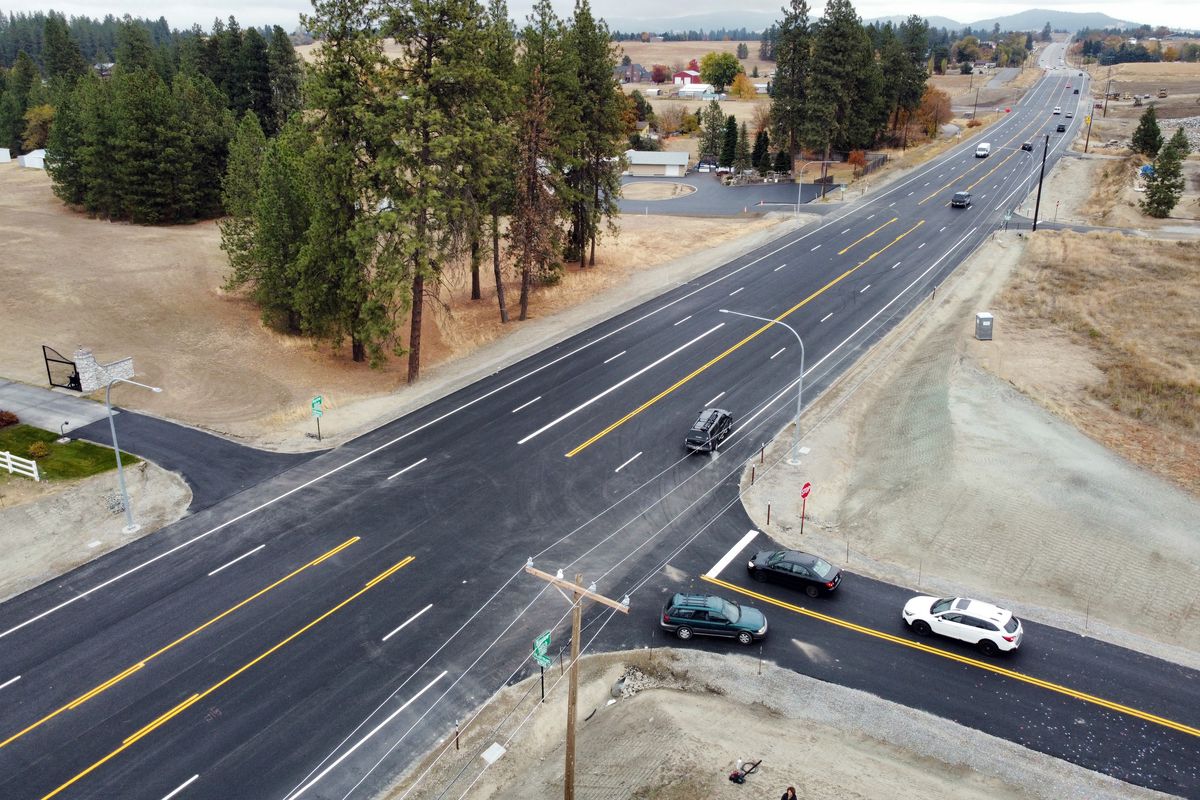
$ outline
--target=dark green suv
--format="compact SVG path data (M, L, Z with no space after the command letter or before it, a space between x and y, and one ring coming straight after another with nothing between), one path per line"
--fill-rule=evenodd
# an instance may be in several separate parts
M768 627L766 618L759 609L738 604L713 595L695 595L675 593L664 606L660 625L663 629L674 632L680 640L689 640L695 635L700 635L733 638L746 645L765 637Z

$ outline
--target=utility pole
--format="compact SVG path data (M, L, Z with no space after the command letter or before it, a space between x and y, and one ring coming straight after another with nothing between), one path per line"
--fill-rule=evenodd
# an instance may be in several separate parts
M1094 109L1091 111L1089 111L1088 120L1088 125L1087 132L1085 140L1085 154L1089 153L1088 152L1088 148L1090 141L1090 131L1092 126L1092 122L1094 117Z
M576 573L574 582L565 580L561 568L555 575L536 569L531 558L526 563L525 572L557 587L566 598L565 590L571 591L572 615L571 655L567 714L566 743L563 800L574 800L576 719L578 684L578 664L580 648L582 600L587 598L627 614L629 609L629 599L627 595L619 602L598 594L594 583L585 589L582 585L583 575Z
M1105 94L1104 105L1102 113L1102 117L1106 117L1108 100L1111 89L1112 78L1111 77L1111 65L1108 70L1108 79Z
M975 89L975 95L974 108L973 110L972 119L977 119L977 110L979 93L979 89Z
M1049 134L1045 134L1045 140L1037 193L1035 203L1035 210L1032 227L1032 232L1037 230L1038 217L1040 206L1040 200L1042 189L1042 184L1044 177L1044 169L1048 150Z

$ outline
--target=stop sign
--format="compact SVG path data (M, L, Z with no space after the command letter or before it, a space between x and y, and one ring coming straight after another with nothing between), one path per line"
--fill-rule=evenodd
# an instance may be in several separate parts
M807 482L803 484L801 491L801 497L805 499L809 496L811 489L811 482Z

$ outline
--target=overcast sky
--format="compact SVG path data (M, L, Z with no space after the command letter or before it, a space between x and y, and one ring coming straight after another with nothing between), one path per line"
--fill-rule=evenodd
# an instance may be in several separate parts
M961 2L945 0L918 0L905 4L864 0L855 4L859 14L865 19L882 16L915 13L925 16L939 15L967 23L1036 7L1079 12L1102 12L1114 17L1152 24L1195 29L1200 28L1200 2L1196 0L1146 0L1136 3L1105 0L1071 0L1047 3ZM290 31L296 27L300 13L311 11L311 6L302 0L275 0L269 3L247 4L218 0L200 0L178 7L149 0L76 0L70 3L55 1L51 5L35 0L0 0L0 10L11 11L57 10L66 14L100 17L108 13L156 18L164 16L172 27L185 28L199 22L207 30L215 17L225 18L233 13L243 25L279 24ZM711 11L728 11L731 7L727 0L691 0L685 4L648 6L643 0L593 0L593 8L598 17L631 18L650 15L655 17L670 16L672 7L693 14ZM783 0L747 0L738 7L764 11L777 11ZM532 6L531 0L508 0L513 16L521 22ZM564 16L569 15L573 3L555 0L555 6ZM815 11L823 7L823 0L809 0Z

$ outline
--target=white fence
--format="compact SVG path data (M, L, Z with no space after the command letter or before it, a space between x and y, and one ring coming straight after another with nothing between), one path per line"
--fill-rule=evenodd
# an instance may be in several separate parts
M7 451L0 451L0 468L5 468L11 473L15 473L30 477L36 481L40 481L40 477L38 467L36 460L22 458L14 455Z

